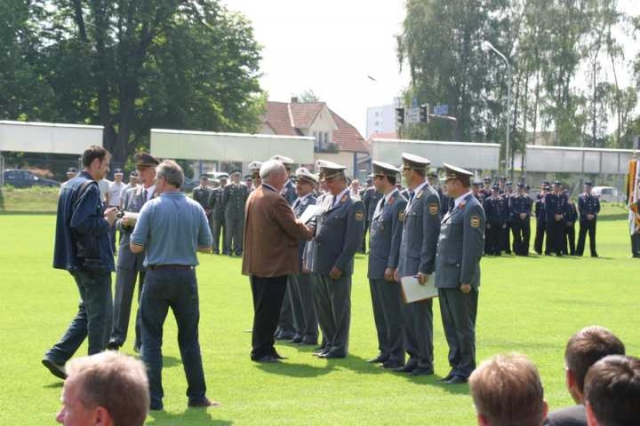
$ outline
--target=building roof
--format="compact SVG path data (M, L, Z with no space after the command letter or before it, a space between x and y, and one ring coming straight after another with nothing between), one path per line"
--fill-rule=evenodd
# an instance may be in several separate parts
M295 102L291 103L268 101L266 104L266 112L263 118L263 124L269 127L277 135L284 135L297 136L304 135L302 129L308 129L313 123L322 109L327 105L323 102ZM337 127L332 133L331 141L337 144L340 151L363 152L369 152L369 149L364 139L355 127L350 124L336 113L327 107Z

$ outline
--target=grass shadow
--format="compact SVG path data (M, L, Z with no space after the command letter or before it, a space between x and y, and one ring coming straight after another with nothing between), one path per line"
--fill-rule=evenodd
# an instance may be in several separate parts
M202 425L225 426L232 425L234 421L219 419L214 419L212 415L218 408L211 409L188 409L181 413L176 414L163 411L150 411L147 420L152 419L148 421L144 424L161 425L192 424L197 425Z
M64 384L64 382L62 381L58 381L56 382L50 383L46 385L43 385L43 388L51 389L62 388Z
M294 363L288 362L285 360L284 362L276 363L257 363L256 367L267 373L297 378L306 378L322 376L328 374L334 370L334 366L330 365L326 367L318 367L306 364Z

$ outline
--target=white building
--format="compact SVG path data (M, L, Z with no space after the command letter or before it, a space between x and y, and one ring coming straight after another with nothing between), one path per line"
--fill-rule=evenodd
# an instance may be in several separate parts
M367 109L367 115L366 136L367 140L373 133L388 133L395 132L396 128L395 107L392 103L388 105L369 107Z

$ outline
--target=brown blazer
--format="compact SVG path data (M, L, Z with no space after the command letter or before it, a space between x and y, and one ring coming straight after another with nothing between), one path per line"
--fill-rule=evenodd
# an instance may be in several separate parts
M262 185L250 194L245 207L244 236L242 273L246 275L255 275L259 277L274 277L299 274L299 240L308 240L312 238L311 232L300 222L296 220L293 210L282 196L278 193Z

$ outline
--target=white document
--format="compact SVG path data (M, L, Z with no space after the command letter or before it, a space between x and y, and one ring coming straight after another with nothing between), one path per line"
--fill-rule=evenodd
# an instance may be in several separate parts
M402 277L401 282L403 297L406 304L437 297L439 292L435 286L435 274L430 274L427 281L424 286L420 284L415 276Z
M298 220L303 223L306 224L315 216L319 213L320 209L320 207L316 205L308 205Z
M124 218L126 218L128 222L128 226L134 226L137 221L139 217L139 213L135 212L131 212L125 211L123 217Z

